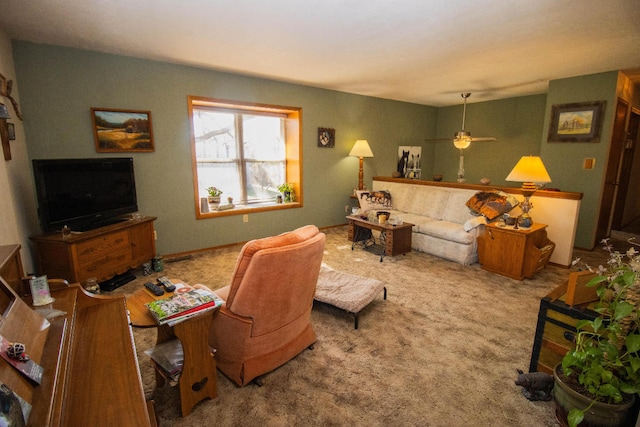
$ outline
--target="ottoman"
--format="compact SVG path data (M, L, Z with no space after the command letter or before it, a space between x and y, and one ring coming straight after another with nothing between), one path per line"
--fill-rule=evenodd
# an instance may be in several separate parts
M321 268L316 288L315 300L331 305L346 311L354 315L355 323L355 329L358 329L358 316L359 312L375 299L376 295L383 291L383 297L386 301L387 295L387 291L384 283L378 280L350 274L334 270L324 265Z

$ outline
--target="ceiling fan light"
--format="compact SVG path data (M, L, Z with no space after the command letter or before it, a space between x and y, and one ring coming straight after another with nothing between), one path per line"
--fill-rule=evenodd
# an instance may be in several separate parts
M453 141L455 147L459 149L465 149L469 147L471 143L471 136L469 132L464 131L460 131L455 133L455 138Z

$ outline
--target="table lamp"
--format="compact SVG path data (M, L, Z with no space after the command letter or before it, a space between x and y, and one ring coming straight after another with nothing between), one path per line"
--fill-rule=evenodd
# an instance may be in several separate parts
M523 183L521 188L524 198L521 208L523 213L520 218L521 226L526 227L532 225L532 220L529 214L530 209L533 207L529 199L538 188L539 184L551 182L551 179L540 157L538 156L523 156L505 179L506 181L521 182Z
M358 190L363 190L364 187L363 182L363 157L374 157L367 140L357 140L349 154L349 156L359 157L359 175Z

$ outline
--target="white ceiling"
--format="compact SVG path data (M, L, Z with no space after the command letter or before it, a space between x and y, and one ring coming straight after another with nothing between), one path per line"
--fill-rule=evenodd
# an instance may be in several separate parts
M131 56L232 72L359 94L436 106L462 104L461 92L473 92L470 103L546 92L549 80L616 70L640 69L640 1L634 0L247 0L1 0L0 29L11 38Z

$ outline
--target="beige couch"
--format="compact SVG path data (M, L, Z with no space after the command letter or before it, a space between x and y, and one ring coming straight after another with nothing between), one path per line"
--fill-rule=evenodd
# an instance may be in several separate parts
M374 181L373 191L387 191L391 194L392 208L388 209L392 214L401 217L403 221L415 224L412 235L412 249L427 253L465 265L473 264L478 261L477 238L485 223L484 218L472 215L466 203L478 190L422 185L403 183Z

